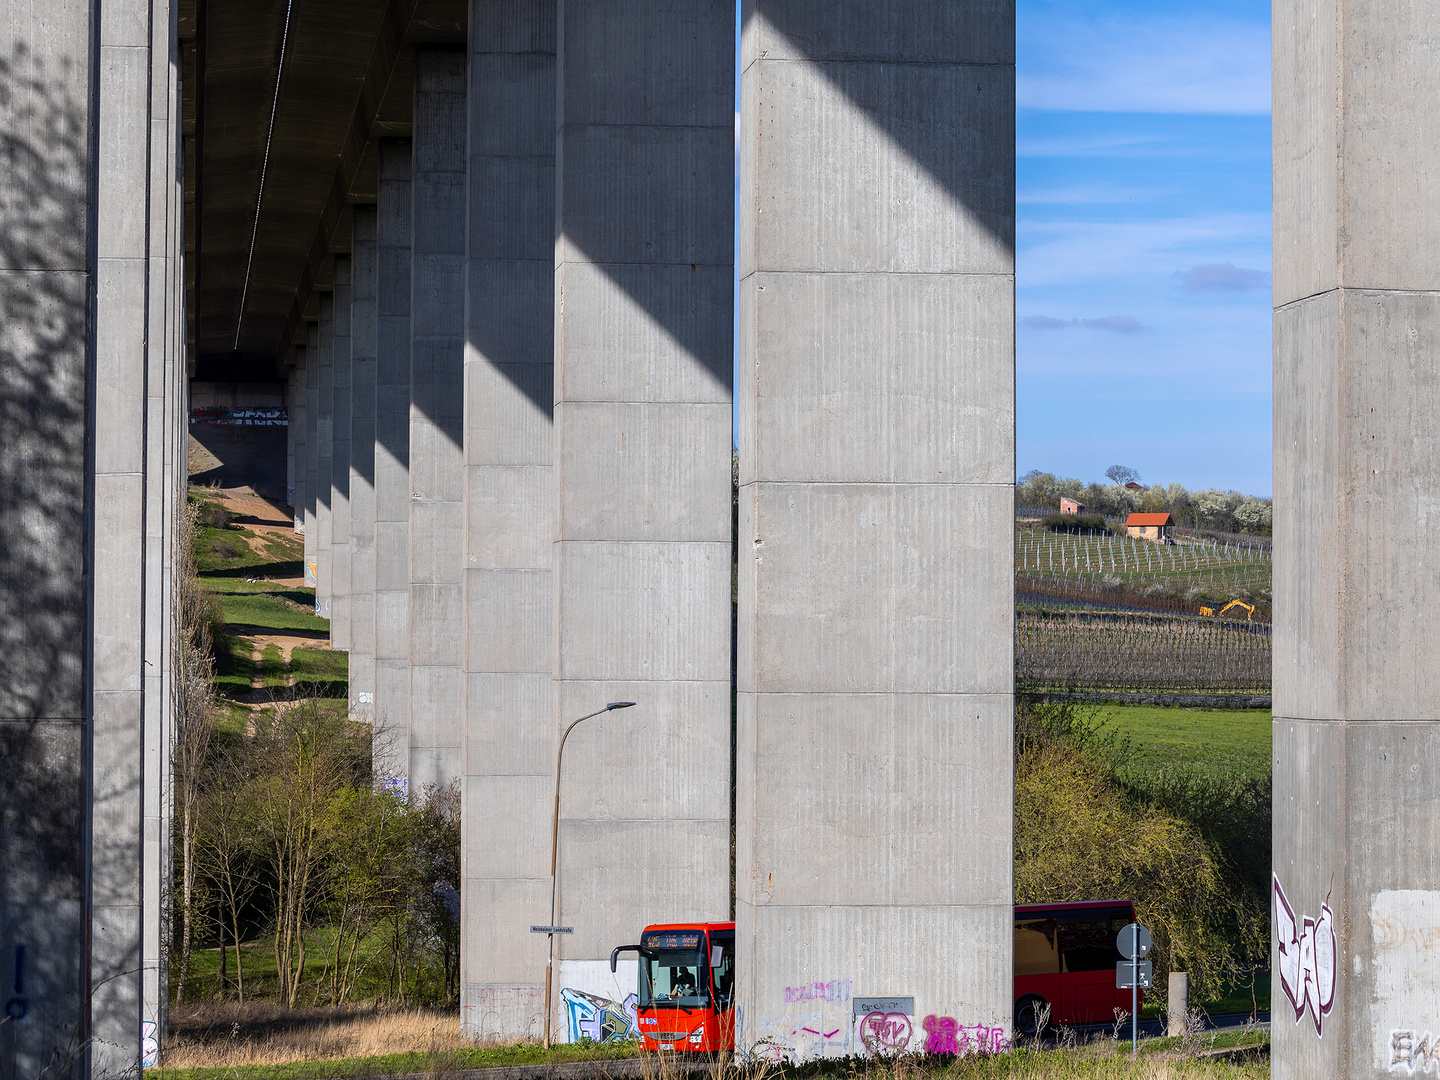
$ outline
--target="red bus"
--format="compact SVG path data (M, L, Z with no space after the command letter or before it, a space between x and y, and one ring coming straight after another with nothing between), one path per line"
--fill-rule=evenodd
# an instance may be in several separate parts
M1114 1023L1116 1008L1130 1011L1131 991L1116 989L1115 965L1122 960L1115 946L1119 931L1135 919L1131 901L1094 901L1016 906L1014 917L1014 1034L1034 1035L1044 1021L1050 1024ZM620 952L638 952L637 1020L643 1049L718 1053L734 1049L735 926L734 922L656 924L644 929L639 944L616 947L611 954L611 969L614 973Z
M1015 992L1014 1025L1016 1035L1035 1035L1047 1014L1049 1024L1114 1023L1117 1007L1128 1014L1131 1007L1131 990L1116 989L1116 964L1122 960L1115 943L1120 930L1134 920L1134 906L1130 901L1096 901L1015 906L1014 954Z
M611 971L615 971L619 952L639 952L637 1019L642 1049L710 1052L730 1051L734 1048L734 1004L735 926L734 922L660 924L644 928L639 945L620 946L611 952Z

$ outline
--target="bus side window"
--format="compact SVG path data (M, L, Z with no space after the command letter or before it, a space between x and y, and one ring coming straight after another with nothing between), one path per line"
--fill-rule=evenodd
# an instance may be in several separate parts
M712 933L711 938L711 945L722 950L721 965L712 969L714 983L715 1007L718 1012L731 1008L733 990L735 959L735 940L733 931Z
M1063 962L1063 970L1067 972L1097 971L1113 968L1118 956L1108 920L1103 919L1095 921L1060 922L1059 927L1059 944Z
M1057 974L1060 970L1060 958L1056 938L1056 924L1054 920L1016 921L1014 933L1014 975L1019 976L1049 974Z

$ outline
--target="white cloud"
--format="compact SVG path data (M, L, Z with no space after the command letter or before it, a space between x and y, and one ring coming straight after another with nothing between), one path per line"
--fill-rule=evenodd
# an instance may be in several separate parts
M1175 276L1181 279L1182 288L1188 291L1209 291L1226 292L1243 291L1269 285L1271 272L1236 267L1233 262L1200 264L1183 271L1177 271Z
M1027 288L1042 285L1092 283L1144 275L1171 275L1178 266L1203 260L1217 262L1223 254L1240 254L1244 261L1269 262L1270 216L1264 213L1238 213L1127 222L1038 222L1024 219L1018 223L1017 282Z
M1268 114L1270 110L1270 38L1268 25L1225 20L1178 19L1159 17L1080 21L1062 18L1035 18L1021 22L1017 71L1018 104L1022 107L1071 111Z

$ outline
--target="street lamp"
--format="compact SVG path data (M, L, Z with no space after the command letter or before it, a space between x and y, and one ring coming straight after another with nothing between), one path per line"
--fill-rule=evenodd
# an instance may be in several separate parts
M560 781L564 747L569 735L579 723L604 713L634 706L635 701L610 702L603 708L573 721L564 731L557 753L554 806L552 822L552 852L551 871L552 883L547 961L545 982L544 1048L548 1050L551 1046L551 1017L553 946L555 933L558 851L558 827L560 804Z

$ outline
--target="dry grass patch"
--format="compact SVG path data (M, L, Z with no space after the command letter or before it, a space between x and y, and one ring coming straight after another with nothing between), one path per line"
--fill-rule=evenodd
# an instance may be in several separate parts
M164 1068L222 1068L375 1057L406 1053L442 1055L474 1047L474 1041L462 1033L457 1012L435 1009L381 1010L377 1009L285 1008L277 1005L224 1003L172 1011L172 1035L162 1050Z

